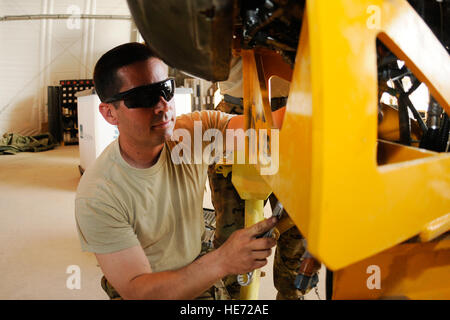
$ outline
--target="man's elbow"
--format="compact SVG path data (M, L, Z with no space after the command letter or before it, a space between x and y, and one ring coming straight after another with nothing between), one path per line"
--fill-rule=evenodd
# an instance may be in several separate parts
M136 300L153 299L157 298L151 298L152 294L152 286L151 282L145 280L146 276L150 274L142 274L137 276L130 280L128 282L125 286L120 289L123 289L119 293L124 300Z
M125 300L150 300L173 299L177 299L177 294L173 287L168 288L167 285L168 280L165 276L165 273L146 273L131 279L123 289L123 293L122 298Z
M243 115L234 115L229 121L227 125L227 129L235 130L240 129L244 129L244 121L245 119Z

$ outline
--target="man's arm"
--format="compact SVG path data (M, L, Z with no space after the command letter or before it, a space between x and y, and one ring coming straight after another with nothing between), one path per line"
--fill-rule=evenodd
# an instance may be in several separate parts
M189 265L177 270L152 273L151 267L141 247L137 246L117 252L108 254L96 254L97 259L106 278L124 299L192 299L198 296L208 289L218 280L229 274L243 274L268 264L266 259L271 253L271 247L275 246L276 242L273 238L255 238L275 226L277 220L267 219L248 228L239 230L233 233L222 246L196 260Z
M275 127L281 129L284 118L286 107L283 107L279 109L273 112L272 111L272 116L274 124ZM235 116L228 122L227 129L244 129L244 116L242 115L237 115L239 116Z

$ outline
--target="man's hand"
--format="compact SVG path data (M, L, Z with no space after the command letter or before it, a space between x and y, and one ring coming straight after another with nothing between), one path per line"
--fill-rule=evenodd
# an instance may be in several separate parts
M222 246L217 249L220 264L224 275L235 274L243 274L262 267L267 264L267 257L269 257L271 253L271 248L276 245L276 240L272 238L256 238L274 227L277 221L277 218L269 218L258 223L248 228L235 231Z

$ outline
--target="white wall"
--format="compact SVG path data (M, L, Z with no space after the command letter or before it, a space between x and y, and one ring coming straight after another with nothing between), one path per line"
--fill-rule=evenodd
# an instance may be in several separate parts
M59 85L59 80L72 79L91 79L95 63L102 54L117 45L130 41L133 37L131 20L65 19L67 20L36 20L0 21L0 135L12 132L24 135L32 135L41 132L41 124L47 122L47 85ZM78 14L130 15L126 0L0 0L0 17L14 15L53 14Z

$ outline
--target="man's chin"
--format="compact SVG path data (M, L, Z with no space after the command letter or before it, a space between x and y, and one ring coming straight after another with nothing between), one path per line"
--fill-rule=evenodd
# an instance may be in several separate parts
M164 140L170 140L171 136L172 137L174 130L174 121L171 121L169 125L165 129L163 135L164 133Z

